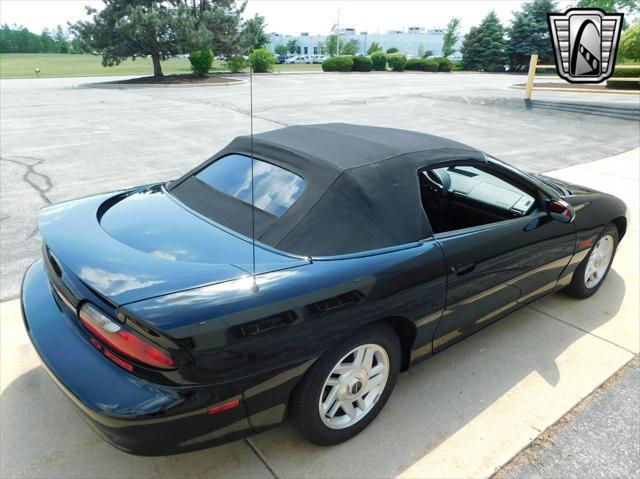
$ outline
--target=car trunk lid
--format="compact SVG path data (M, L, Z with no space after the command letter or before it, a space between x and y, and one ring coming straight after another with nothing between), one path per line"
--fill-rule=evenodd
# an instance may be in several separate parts
M252 270L252 247L251 242L200 217L177 202L158 184L117 193L90 197L44 208L39 215L39 226L46 246L60 266L115 306L188 289L235 279L248 275ZM306 264L307 260L257 246L256 251L256 270L258 274Z

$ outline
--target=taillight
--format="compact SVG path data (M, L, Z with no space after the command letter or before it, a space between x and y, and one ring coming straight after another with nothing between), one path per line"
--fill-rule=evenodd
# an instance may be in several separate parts
M80 308L79 317L82 323L92 335L117 352L144 364L157 368L168 369L176 368L174 362L168 354L120 324L110 319L91 304L86 303ZM119 364L119 362L114 360L115 356L104 353L112 360Z

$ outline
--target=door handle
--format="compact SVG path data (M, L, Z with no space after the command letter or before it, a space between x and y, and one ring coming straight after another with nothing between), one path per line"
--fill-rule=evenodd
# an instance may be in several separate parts
M472 259L471 261L469 261L452 266L451 270L455 274L459 276L472 272L475 268L475 263Z

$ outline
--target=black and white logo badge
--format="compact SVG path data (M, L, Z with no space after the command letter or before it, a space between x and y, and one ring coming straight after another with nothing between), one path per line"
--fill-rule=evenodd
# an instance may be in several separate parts
M621 31L623 14L608 14L598 9L576 9L568 9L564 14L551 13L547 14L550 33L554 48L556 66L559 76L571 83L599 83L612 76Z

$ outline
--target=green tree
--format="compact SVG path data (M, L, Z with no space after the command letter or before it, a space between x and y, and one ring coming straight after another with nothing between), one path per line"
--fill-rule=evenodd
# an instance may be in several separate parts
M367 51L367 54L370 55L378 51L382 51L382 48L377 41L373 41Z
M553 63L553 50L548 28L547 13L557 11L557 5L554 0L534 0L533 2L525 3L520 11L515 12L510 26L507 31L509 39L507 49L507 53L511 70L525 69L532 53L538 53L540 63Z
M433 51L431 50L427 50L423 52L422 58L428 58L434 55Z
M60 53L59 46L54 38L52 33L46 28L44 28L40 37L42 48L43 53Z
M61 25L58 25L53 33L53 39L57 45L57 49L59 53L69 53L70 51L69 35L68 34Z
M504 37L504 28L496 15L495 11L491 11L482 21L480 25L472 28L464 38L461 50L463 55L462 62L464 70L503 71L508 59L506 52L506 43Z
M241 29L240 36L240 42L244 51L242 53L247 53L257 49L262 49L268 44L269 38L265 32L265 28L264 17L256 15L254 17L244 22Z
M636 62L640 61L640 21L628 28L622 36L619 46L618 57L620 59L628 60Z
M295 54L297 51L298 46L297 42L298 41L294 39L287 41L287 47L288 53L293 54Z
M331 34L326 38L325 45L325 49L327 53L331 56L336 56L339 52L341 55L344 43L341 37L337 24L333 25Z
M103 66L113 66L128 58L150 56L153 62L154 76L162 76L161 60L185 51L185 44L197 37L201 43L209 43L210 39L196 22L196 18L189 10L185 4L161 0L105 0L105 7L99 12L91 7L86 7L87 15L93 15L91 21L79 21L71 27L92 49L101 53Z
M244 37L251 36L251 32L245 32L256 27L255 20L249 20L249 23L241 21L247 3L237 3L233 0L165 0L161 3L168 3L188 6L193 18L191 27L183 32L185 42L189 50L211 48L217 54L223 54L229 57L243 53L247 53L248 47L252 40L246 41ZM129 0L137 2L141 1L150 2L155 0ZM183 23L188 26L188 22Z
M387 55L388 54L397 53L400 51L398 49L394 47L391 47L386 50Z
M274 49L274 53L278 54L279 55L288 53L288 49L286 45L284 44L278 44Z
M340 54L343 55L354 55L357 53L358 47L359 44L357 40L353 39L351 39L345 43L340 48Z
M448 57L456 52L457 50L455 47L460 37L460 33L461 21L459 17L453 17L448 23L443 37L442 56L444 57Z
M579 8L598 8L607 13L624 13L626 17L640 15L640 4L635 0L579 0L575 6ZM627 18L625 18L623 28L624 29L628 28Z

